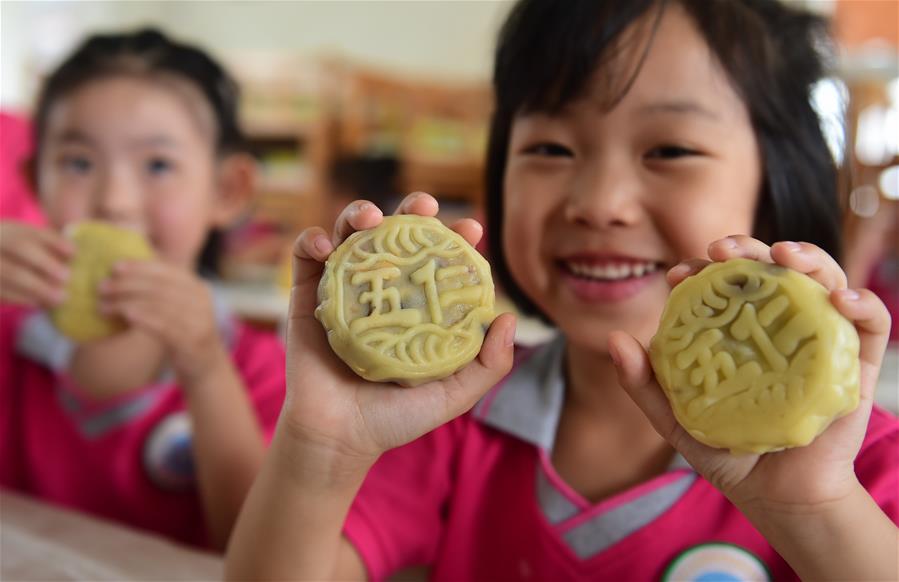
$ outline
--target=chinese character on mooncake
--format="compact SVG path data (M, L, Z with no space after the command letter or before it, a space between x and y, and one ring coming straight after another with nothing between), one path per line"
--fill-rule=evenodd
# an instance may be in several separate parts
M434 218L409 215L386 217L377 228L355 232L329 256L318 290L319 304L315 315L326 329L330 345L337 355L359 375L370 381L392 381L407 385L414 385L449 376L472 360L478 354L487 329L494 318L494 289L488 262L460 236Z
M650 348L652 366L680 424L696 439L712 447L727 448L735 453L746 452L762 453L808 444L836 419L854 410L859 402L859 339L855 327L834 308L824 287L808 276L780 266L743 259L711 264L673 288Z
M76 253L71 266L71 274L67 285L65 302L51 312L52 321L61 332L72 339L80 342L100 339L121 331L126 326L120 319L105 316L99 312L98 289L100 282L109 277L114 264L122 260L152 259L153 251L146 239L139 233L109 224L98 222L84 222L74 226L68 234L74 242Z

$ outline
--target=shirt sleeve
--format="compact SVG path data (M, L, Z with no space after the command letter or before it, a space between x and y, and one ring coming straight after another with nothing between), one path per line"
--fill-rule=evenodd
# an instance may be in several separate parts
M381 580L397 571L408 567L433 563L435 559L444 527L446 506L451 493L453 467L463 419L459 418L403 447L389 451L382 456L370 471L351 507L344 526L344 534L360 554L371 580Z
M0 487L22 490L25 486L25 475L23 464L22 436L21 432L22 412L21 361L16 354L16 345L18 330L27 313L22 309L0 304Z
M285 350L282 342L275 334L253 329L242 324L237 332L239 340L234 355L234 362L248 392L264 437L267 443L271 441L284 399L286 383L285 360Z

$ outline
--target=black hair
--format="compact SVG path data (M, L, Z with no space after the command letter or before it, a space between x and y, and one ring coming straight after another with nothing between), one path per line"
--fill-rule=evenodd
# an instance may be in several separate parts
M622 33L638 23L651 25L650 40L665 10L674 2L684 7L746 105L760 149L764 179L754 222L755 236L769 244L779 240L801 240L813 243L840 260L840 211L836 168L811 101L811 89L826 74L829 45L828 24L823 18L785 5L778 0L569 0L563 3L552 0L522 0L514 6L500 32L496 49L493 79L495 106L490 125L486 170L487 228L490 257L498 281L525 314L543 315L514 282L504 256L502 245L503 183L512 122L517 114L530 111L557 111L583 94L594 71L624 48ZM612 107L627 91L639 71L640 64L624 79L610 79L615 94Z
M90 36L46 78L36 103L34 130L38 157L46 132L49 113L55 102L91 81L119 75L152 76L156 75L172 77L185 81L199 90L212 109L216 125L215 148L218 156L248 151L248 146L238 121L239 87L223 67L202 50L194 46L174 41L159 31L150 28L122 34L101 34ZM202 274L211 275L217 274L223 234L214 228L208 235L199 259L199 269Z

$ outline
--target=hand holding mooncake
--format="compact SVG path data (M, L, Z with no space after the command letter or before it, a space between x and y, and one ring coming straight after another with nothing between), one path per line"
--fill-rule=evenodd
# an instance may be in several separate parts
M125 324L121 319L103 314L99 311L98 288L101 282L109 277L115 264L123 260L141 260L153 258L153 251L146 239L139 233L109 224L98 222L84 222L74 226L69 234L76 248L66 291L66 300L51 312L52 321L61 332L76 341L89 341L103 338L125 329Z
M650 348L656 371L645 348L633 336L618 330L609 335L609 350L616 363L619 381L657 430L696 470L745 512L764 511L774 506L808 512L852 493L858 484L852 467L864 439L890 326L889 314L879 298L867 289L848 289L845 273L831 256L811 243L780 242L770 246L749 236L735 235L711 243L708 258L685 261L668 272L672 303ZM705 295L690 282L710 282ZM728 313L729 323L713 326L724 313ZM803 314L813 309L811 321ZM677 331L685 320L692 323Z
M290 308L287 330L287 391L282 420L294 442L305 454L344 459L354 465L371 462L385 451L406 444L467 411L511 369L515 318L507 313L493 319L493 287L484 263L473 247L482 236L482 227L472 219L462 219L447 228L437 221L438 202L428 194L418 193L405 198L394 217L385 217L376 206L363 200L352 203L339 215L331 234L316 226L305 230L294 244ZM360 377L355 368L369 377L382 379L381 383ZM396 384L417 384L413 389Z

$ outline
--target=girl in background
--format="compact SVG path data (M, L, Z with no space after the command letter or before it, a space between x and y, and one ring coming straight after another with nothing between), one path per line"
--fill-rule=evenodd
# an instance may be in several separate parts
M259 468L283 398L284 350L276 336L251 329L237 321L198 273L213 268L218 229L228 226L244 208L252 191L254 162L247 152L237 120L238 88L221 66L197 48L175 42L154 30L91 37L47 78L35 109L36 153L33 165L34 186L49 227L41 228L14 222L0 223L0 298L5 304L0 331L0 388L3 422L0 426L0 484L50 501L151 530L194 544L223 548L249 486ZM85 220L103 221L145 234L157 254L153 261L120 263L100 288L102 310L127 322L128 330L103 340L75 345L55 331L43 310L61 303L74 249L61 233L67 226Z

